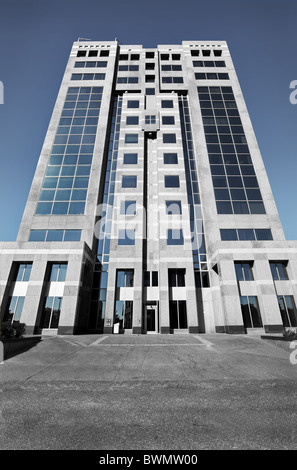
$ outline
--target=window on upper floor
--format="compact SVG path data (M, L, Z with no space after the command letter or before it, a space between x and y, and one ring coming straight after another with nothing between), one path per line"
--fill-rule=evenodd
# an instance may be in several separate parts
M168 229L167 234L167 245L183 245L184 243L183 230L181 229Z
M163 143L176 143L176 134L172 133L173 134L163 134Z
M145 82L147 83L151 83L155 82L155 75L146 75L145 78Z
M146 115L145 118L145 124L150 125L155 125L156 123L156 115Z
M174 116L162 116L162 124L165 125L173 125L175 124L175 120Z
M79 50L77 53L77 57L85 57L86 55L86 51L84 50Z
M169 283L169 287L185 287L185 276L186 270L184 269L169 269L168 272Z
M145 69L148 70L154 70L155 68L155 63L153 62L149 62L145 64Z
M134 270L130 269L120 269L118 270L117 271L117 279L116 286L119 287L133 287L134 285Z
M166 175L165 177L164 175L165 188L178 188L180 187L180 183L179 176L177 175Z
M279 280L288 280L287 267L287 261L270 261L270 267L273 279L274 280L278 281Z
M100 52L100 56L103 57L108 57L109 55L109 51L107 50L101 50Z
M178 162L178 158L177 153L165 153L163 154L164 164L177 164Z
M237 281L250 281L254 280L252 270L253 262L245 261L234 262L236 274Z
M161 107L164 108L172 108L174 107L173 102L173 100L162 100L161 103Z
M124 200L126 201L121 201L120 212L121 215L136 215L136 201L130 200Z
M146 57L148 59L153 59L155 57L155 53L153 52L146 52L145 58Z
M138 125L139 123L139 117L137 116L127 116L126 119L126 125Z
M138 143L138 134L126 134L125 137L125 143Z
M173 200L169 201L165 201L166 207L166 214L169 215L178 215L182 214L182 208L181 201L177 200Z
M49 281L52 282L64 282L66 277L67 265L67 263L55 263L51 264L51 265Z
M136 153L124 153L123 162L125 164L137 164L138 160L138 154Z
M89 57L94 57L98 56L98 50L90 50L88 54Z
M32 263L20 263L17 269L16 282L25 282L29 281L30 276L32 267Z
M139 108L139 101L137 100L128 100L127 103L127 108Z
M137 186L137 176L131 175L125 175L127 176L122 176L122 188L136 188Z
M120 229L118 233L118 245L135 245L135 230L133 229Z

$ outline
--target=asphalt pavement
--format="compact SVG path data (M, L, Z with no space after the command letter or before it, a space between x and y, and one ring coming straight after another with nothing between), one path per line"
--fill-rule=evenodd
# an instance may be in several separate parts
M46 337L33 348L4 362L0 367L0 449L85 450L143 450L262 449L297 449L296 412L297 395L296 380L297 365L291 363L289 344L277 344L257 337L237 335L183 335L95 335Z

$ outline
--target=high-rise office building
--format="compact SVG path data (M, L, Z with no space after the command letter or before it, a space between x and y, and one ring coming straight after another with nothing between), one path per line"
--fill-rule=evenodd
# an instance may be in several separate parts
M197 333L210 332L229 333L272 332L297 326L297 242L286 241L261 156L227 45L224 41L185 41L180 45L163 45L150 49L137 45L120 45L116 40L109 42L77 42L73 45L36 170L16 242L0 243L1 264L0 275L2 320L20 320L26 323L28 334L68 334L90 332L118 333Z

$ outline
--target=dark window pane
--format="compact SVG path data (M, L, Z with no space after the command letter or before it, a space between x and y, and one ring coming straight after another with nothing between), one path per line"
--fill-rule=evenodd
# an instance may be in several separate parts
M164 164L177 164L178 162L178 158L176 153L164 153L163 158L164 156Z
M255 240L255 237L254 230L250 229L238 229L238 236L239 240L243 241L246 240Z
M179 176L173 175L168 175L164 177L165 183L165 187L168 188L176 188L180 187Z
M124 154L124 158L123 163L126 164L137 164L138 158L138 154L136 153L130 153L128 154Z
M224 241L233 241L238 240L237 235L236 229L222 229L220 230L221 236L221 240Z
M137 176L123 176L122 179L122 187L125 188L136 188L137 186Z

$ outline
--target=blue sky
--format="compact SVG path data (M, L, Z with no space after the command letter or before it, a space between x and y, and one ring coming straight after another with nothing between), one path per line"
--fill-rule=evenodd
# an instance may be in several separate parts
M159 44L178 44L185 40L227 40L263 158L287 239L297 239L297 218L294 214L297 201L297 131L297 106L290 103L290 81L297 80L296 37L297 0L231 0L182 0L151 0L147 2L132 0L114 0L109 2L96 0L0 0L0 80L4 85L4 104L0 104L0 241L15 240L47 128L72 44L79 36L96 40L113 40L117 37L122 44L142 44L146 47L155 47Z

